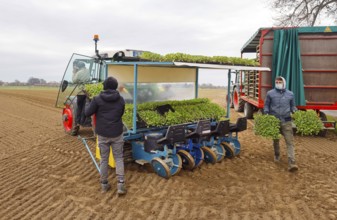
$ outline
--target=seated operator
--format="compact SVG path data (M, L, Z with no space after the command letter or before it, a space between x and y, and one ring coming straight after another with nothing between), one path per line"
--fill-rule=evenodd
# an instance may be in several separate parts
M73 72L72 79L73 83L78 84L88 82L90 79L90 75L88 69L86 67L84 62L76 61L73 64Z

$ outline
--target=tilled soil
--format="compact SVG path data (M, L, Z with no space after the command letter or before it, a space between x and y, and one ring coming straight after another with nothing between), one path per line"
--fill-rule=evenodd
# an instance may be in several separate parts
M205 164L193 171L183 171L167 180L156 175L149 166L141 166L132 162L126 165L127 195L123 197L117 196L115 187L106 194L101 194L98 173L81 141L64 133L61 121L61 110L54 107L57 94L56 90L0 90L0 177L0 219L337 219L337 137L330 131L327 138L295 136L296 153L299 171L295 173L288 173L285 145L282 139L282 158L279 164L273 163L273 152L271 141L254 135L250 122L248 130L240 133L239 137L242 147L241 153L237 158L227 159L214 165ZM92 135L91 129L81 129L80 135L87 137ZM110 170L110 182L115 186L116 182L114 170ZM233 112L233 122L237 116Z

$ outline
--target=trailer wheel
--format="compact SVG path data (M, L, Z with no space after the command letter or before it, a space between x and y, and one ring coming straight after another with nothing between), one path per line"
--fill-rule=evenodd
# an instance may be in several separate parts
M325 113L321 111L319 111L319 116L322 122L323 121L327 121L327 117ZM318 136L325 137L327 133L327 129L325 129L321 130L318 134Z
M184 150L180 150L176 153L179 154L182 159L182 165L184 169L191 170L195 167L195 160L193 158L187 151Z
M247 119L252 119L253 117L254 109L253 105L247 102L245 102L244 107L244 114Z
M76 126L75 120L76 110L76 105L72 104L63 109L62 118L63 126L66 133L70 135L75 136L77 135L79 130L79 126Z
M156 157L152 159L151 164L154 171L157 175L164 178L169 179L171 175L170 170L167 164L161 159L157 157Z
M240 97L239 93L237 89L234 90L233 99L233 103L235 111L239 112L243 112L244 108L244 103L246 102L242 99Z

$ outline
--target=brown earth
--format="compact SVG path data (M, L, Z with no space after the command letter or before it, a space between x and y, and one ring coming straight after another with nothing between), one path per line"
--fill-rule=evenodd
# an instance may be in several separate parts
M248 130L239 134L242 147L241 155L233 159L227 159L214 165L204 164L193 172L184 170L167 180L159 177L146 166L141 166L133 163L126 165L126 174L128 193L125 197L117 197L115 186L109 193L101 194L98 174L83 144L75 137L64 134L61 122L61 110L54 107L57 94L55 90L8 90L0 89L0 177L0 219L337 219L337 137L330 132L328 138L294 136L299 170L296 174L287 172L286 155L283 141L281 164L273 163L273 152L270 141L254 135L251 123ZM91 136L91 129L82 129L81 136ZM114 173L110 171L110 181L115 185Z

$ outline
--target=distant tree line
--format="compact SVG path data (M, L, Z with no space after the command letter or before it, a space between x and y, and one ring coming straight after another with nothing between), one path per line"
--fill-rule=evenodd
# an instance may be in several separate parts
M18 80L13 81L15 82L2 82L4 81L0 80L0 86L59 86L60 83L55 81L53 81L47 82L46 80L33 77L31 77L26 81L28 82L21 82Z
M209 88L213 89L222 88L226 88L226 86L220 86L214 85L210 83L202 83L204 84L199 84L199 88Z

